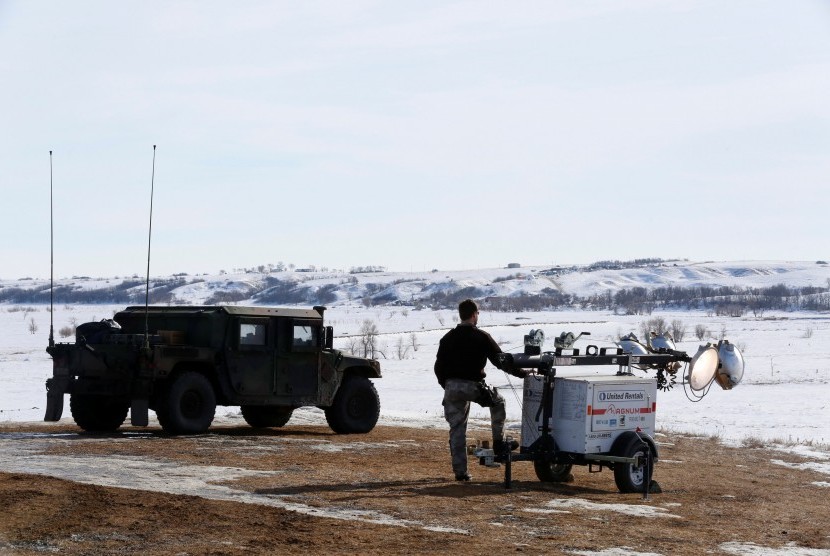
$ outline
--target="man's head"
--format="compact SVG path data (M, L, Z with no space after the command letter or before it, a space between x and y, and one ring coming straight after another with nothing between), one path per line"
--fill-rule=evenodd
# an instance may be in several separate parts
M461 302L460 301L458 308L460 320L464 322L472 322L472 324L477 324L478 307L475 301L471 299L467 299Z

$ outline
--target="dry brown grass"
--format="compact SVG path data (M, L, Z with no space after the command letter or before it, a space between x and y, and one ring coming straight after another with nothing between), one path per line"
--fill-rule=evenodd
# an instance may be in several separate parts
M394 526L310 516L271 507L156 493L76 484L52 478L0 473L0 553L33 554L55 549L64 554L227 554L288 553L411 554L426 553L497 554L513 552L556 554L620 547L669 555L717 553L722 542L751 542L774 548L793 544L804 547L830 548L828 490L812 483L828 480L828 476L770 463L771 458L799 463L800 457L771 452L753 442L742 448L725 447L714 438L660 437L660 458L654 475L664 491L644 501L640 495L617 493L611 472L588 473L587 468L575 468L575 480L567 484L541 484L529 462L514 463L514 488L504 490L502 470L471 466L474 481L466 485L451 480L445 430L380 427L366 436L336 436L324 427L289 427L257 434L249 428L215 428L209 436L170 438L160 434L126 442L118 435L103 440L54 443L49 452L56 455L91 456L90 462L113 455L178 461L191 464L233 466L281 473L244 479L229 486L265 497L279 497L312 507L375 512L410 522L410 526ZM645 507L678 517L637 517L624 512L630 507ZM567 513L550 513L553 504L567 504L577 500L603 505L592 508L566 507ZM76 432L74 427L39 427L37 431ZM467 534L432 531L431 526L464 529ZM20 427L4 424L0 432L20 431ZM319 451L320 444L343 451Z

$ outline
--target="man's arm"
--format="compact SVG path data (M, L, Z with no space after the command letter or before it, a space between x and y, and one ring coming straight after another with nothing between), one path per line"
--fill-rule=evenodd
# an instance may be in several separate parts
M439 384L443 388L445 388L446 380L446 373L445 364L442 357L443 344L439 342L439 347L438 351L436 355L436 360L434 366L434 372Z
M528 375L528 371L521 369L507 368L503 368L497 356L503 352L500 347L495 341L490 334L485 332L489 344L487 357L493 365L507 373L522 379Z
M486 347L486 352L488 360L497 368L501 368L499 360L497 356L503 352L500 347L492 337L490 334L484 331L481 331L485 337Z

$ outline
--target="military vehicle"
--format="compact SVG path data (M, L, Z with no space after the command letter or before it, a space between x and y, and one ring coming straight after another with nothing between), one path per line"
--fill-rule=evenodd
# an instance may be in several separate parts
M244 420L253 427L281 427L288 422L294 409L305 405L323 408L330 428L337 433L366 433L373 429L379 416L379 397L370 379L381 377L379 361L346 355L332 347L333 328L324 324L324 306L311 309L221 306L142 306L127 308L108 320L78 325L75 343L52 343L46 348L53 360L53 376L47 380L46 421L59 421L63 412L64 393L70 395L70 411L77 424L86 431L113 432L124 423L129 409L132 426L147 426L149 409L154 411L162 428L170 434L193 434L205 432L213 422L216 406L239 406Z

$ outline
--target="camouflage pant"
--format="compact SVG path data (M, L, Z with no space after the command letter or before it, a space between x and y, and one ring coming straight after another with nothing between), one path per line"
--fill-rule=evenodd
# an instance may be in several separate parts
M506 415L504 398L499 395L495 388L487 388L484 383L458 379L448 379L446 384L443 402L445 417L450 426L449 441L453 472L457 474L465 473L467 469L466 434L467 425L471 401L490 408L492 432L494 442L503 440L503 432Z

